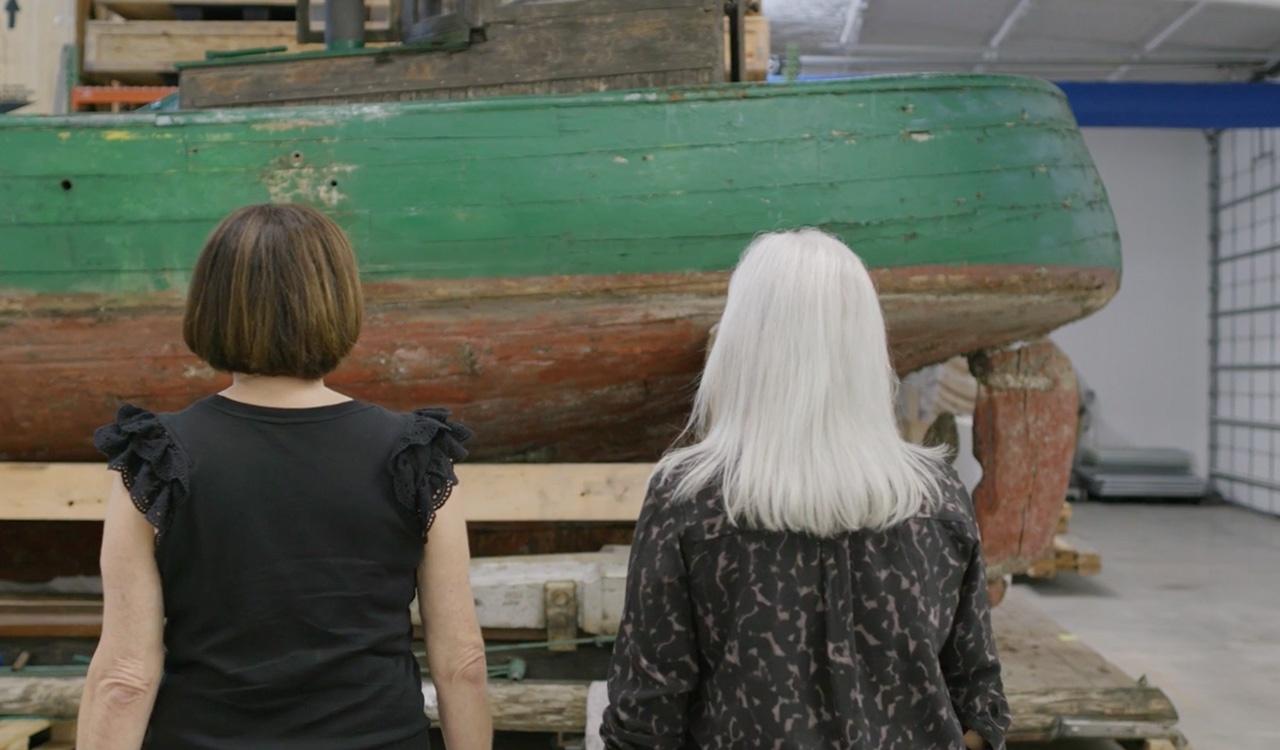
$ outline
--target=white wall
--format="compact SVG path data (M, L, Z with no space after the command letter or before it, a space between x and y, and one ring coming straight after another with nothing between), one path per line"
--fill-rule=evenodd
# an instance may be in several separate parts
M53 113L60 74L61 49L63 45L76 43L77 0L22 0L13 30L7 27L7 15L0 13L0 84L23 86L32 91L32 104L16 112L19 114L46 114ZM0 8L6 3L0 0Z
M1051 335L1097 394L1100 415L1106 431L1134 446L1175 447L1191 451L1198 474L1207 474L1209 253L1208 232L1208 151L1205 137L1197 130L1085 129L1085 138L1109 194L1121 236L1124 270L1119 293L1104 309Z

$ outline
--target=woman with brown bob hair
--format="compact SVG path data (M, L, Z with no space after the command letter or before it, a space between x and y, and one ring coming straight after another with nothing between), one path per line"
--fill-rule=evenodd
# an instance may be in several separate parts
M183 326L186 345L215 369L232 373L233 384L174 413L156 413L128 404L93 437L117 474L108 500L101 560L104 602L102 637L88 672L78 725L80 750L153 748L345 750L428 747L428 730L409 609L417 594L446 743L451 750L488 749L492 733L485 694L486 664L469 584L469 555L464 517L456 502L447 503L470 432L438 408L398 413L331 391L322 380L352 350L361 329L362 297L354 253L340 228L316 210L294 205L258 205L234 211L211 234L193 271Z

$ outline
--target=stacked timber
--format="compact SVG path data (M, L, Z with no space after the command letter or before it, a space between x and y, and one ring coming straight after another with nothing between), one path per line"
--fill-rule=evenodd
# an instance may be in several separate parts
M434 24L429 36L411 45L372 47L315 55L270 54L218 59L181 66L180 103L182 109L432 99L468 99L507 95L570 94L610 90L709 84L724 81L724 9L719 0L569 0L551 3L499 3L488 0L473 0L461 11L428 18ZM760 67L758 47L752 59Z
M323 45L301 45L297 43L294 15L295 0L112 0L97 0L94 5L94 17L85 23L83 71L91 77L121 77L150 82L156 77L176 73L178 63L205 59L207 52L284 48L288 50L319 49ZM380 20L385 28L387 0L367 0L371 8L369 28L376 29ZM316 6L323 14L323 4Z
M769 22L763 13L759 2L748 2L745 7L745 15L743 21L743 34L745 70L742 81L766 81L769 72L771 52L771 42ZM726 19L724 69L729 72L731 66L729 33L729 19Z
M1069 573L1084 576L1096 575L1101 572L1102 564L1101 555L1081 539L1069 533L1069 524L1072 514L1072 505L1064 502L1051 547L1029 566L1025 572L1026 577L1034 579L1053 579L1060 573Z

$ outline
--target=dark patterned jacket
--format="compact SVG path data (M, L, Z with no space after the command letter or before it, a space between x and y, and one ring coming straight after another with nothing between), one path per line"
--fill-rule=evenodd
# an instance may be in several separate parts
M963 750L965 729L974 729L1000 750L1009 721L991 629L983 563L971 500L950 466L941 478L943 495L935 510L884 531L857 531L826 539L800 534L745 529L729 524L716 491L708 490L686 503L671 499L672 480L652 485L639 519L631 554L625 609L609 677L610 702L601 730L607 748L737 748L885 750Z

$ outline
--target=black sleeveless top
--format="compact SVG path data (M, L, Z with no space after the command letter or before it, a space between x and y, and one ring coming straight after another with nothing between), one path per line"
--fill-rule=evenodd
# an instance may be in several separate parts
M426 532L456 481L452 463L464 457L469 431L434 408L401 414L361 401L298 409L255 406L213 394L179 412L155 414L130 405L122 406L115 422L97 429L94 442L123 477L135 505L157 529L156 557L163 584L166 653L164 673L144 745L149 748L348 750L427 747L428 739L419 668L411 650L410 608Z

